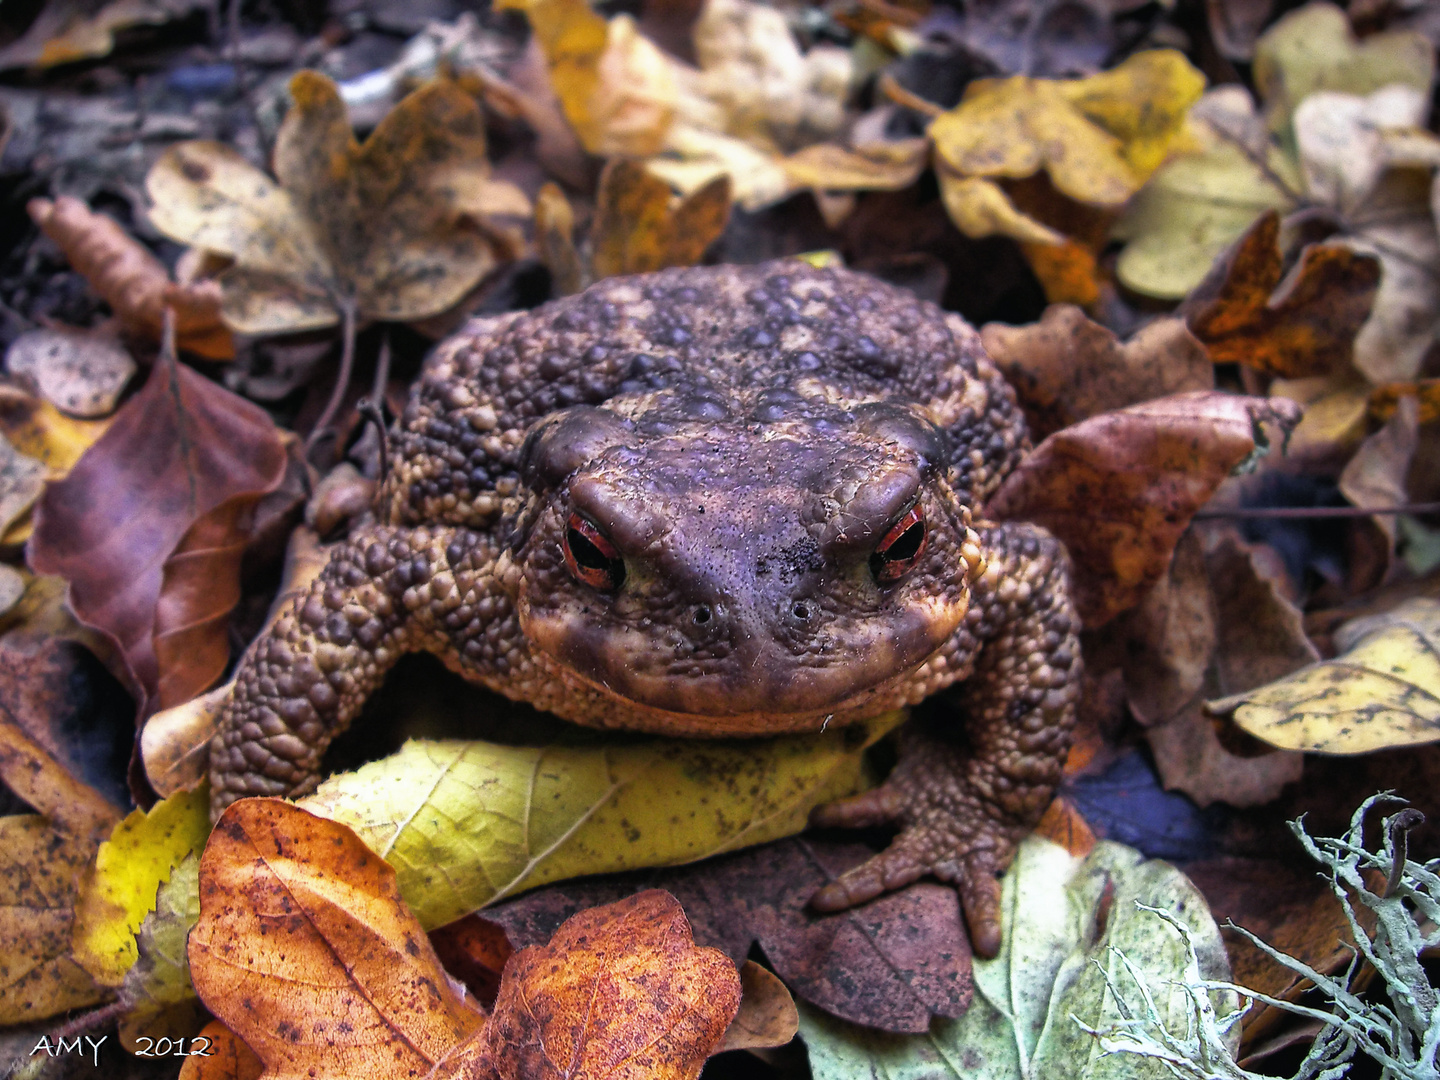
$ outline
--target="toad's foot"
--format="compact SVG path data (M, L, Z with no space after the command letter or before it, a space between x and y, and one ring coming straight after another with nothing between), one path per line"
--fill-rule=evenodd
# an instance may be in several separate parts
M964 738L942 739L909 726L902 736L900 760L891 777L876 790L818 809L811 817L815 825L852 827L894 823L902 829L889 849L820 890L811 901L818 910L834 911L858 904L929 874L957 885L976 954L994 957L1001 944L999 873L1009 865L1017 843L1039 820L1059 780L1069 741L1081 673L1078 627L1067 588L1068 561L1060 544L1041 528L1020 523L981 526L983 545L991 553L989 569L975 585L974 602L956 639L968 649L983 641L972 675L956 694L964 720Z
M862 904L884 893L898 889L928 874L956 886L974 950L980 956L993 957L1001 945L1000 886L997 876L1010 864L1016 844L1030 831L1034 822L1014 819L976 797L964 782L966 753L931 737L908 729L903 735L901 761L884 784L865 793L817 808L810 820L814 826L848 828L897 825L902 829L887 849L819 890L810 901L817 911L832 912Z

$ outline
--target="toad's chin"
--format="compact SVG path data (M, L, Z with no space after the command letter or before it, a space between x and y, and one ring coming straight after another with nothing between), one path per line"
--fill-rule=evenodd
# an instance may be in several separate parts
M969 598L957 602L923 601L907 606L897 615L851 627L843 635L830 632L801 650L760 633L737 634L722 648L686 652L670 640L647 635L629 627L596 624L577 614L558 609L522 613L523 630L537 660L563 679L577 681L612 700L617 717L572 716L579 722L672 734L743 735L819 729L837 718L854 719L922 699L928 691L913 673L936 656L963 621Z

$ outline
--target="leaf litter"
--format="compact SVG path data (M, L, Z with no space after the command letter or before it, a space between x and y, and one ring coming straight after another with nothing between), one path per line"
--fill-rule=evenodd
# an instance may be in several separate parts
M194 814L219 681L263 620L298 495L260 524L260 499L301 475L293 434L332 431L345 474L308 474L306 519L330 534L363 517L380 464L372 435L353 443L355 398L409 379L421 349L403 337L564 295L618 272L803 253L891 273L924 258L926 292L969 315L1017 391L1039 447L984 511L1046 524L1070 546L1093 683L1113 691L1078 760L1106 761L1122 739L1148 739L1164 784L1215 810L1206 853L1237 850L1278 796L1328 810L1314 753L1408 753L1405 775L1439 776L1426 702L1440 693L1426 664L1440 478L1431 475L1440 241L1435 226L1434 48L1407 13L1214 2L1183 53L1168 8L1144 25L1130 5L1088 8L1067 38L1050 6L1024 11L1022 38L995 36L1016 5L954 17L917 4L813 7L804 15L745 0L708 0L691 12L599 13L578 0L516 0L526 26L481 13L434 25L340 85L284 56L263 88L228 64L236 122L160 120L119 179L137 215L80 174L114 155L20 135L35 177L25 264L0 265L17 298L0 309L6 364L0 391L0 646L14 659L0 701L39 701L57 676L85 680L49 646L91 650L119 674L145 717L142 764L166 800L125 820L84 782L60 721L11 738L5 782L35 811L0 818L18 853L11 873L46 883L8 907L0 997L8 1023L113 999L122 1042L192 1037L220 998L182 943L258 958L259 938L233 929L189 933L217 879L197 857L209 823ZM338 948L377 958L489 900L488 929L435 929L442 955L500 993L492 1027L433 958L354 969L427 987L427 1008L360 1022L427 1048L404 1070L546 1076L534 1048L558 1039L596 1068L693 1077L716 1048L777 1045L800 1023L816 1076L975 1065L1007 1075L1131 1069L1054 1011L1062 1004L1097 1032L1114 1019L1102 989L1221 969L1204 907L1176 873L1095 837L1068 788L1043 823L1073 854L1026 845L1005 883L1010 929L1051 959L1029 967L971 963L952 892L926 883L841 917L807 912L808 895L867 851L796 833L813 803L877 775L864 747L516 746L428 742L331 782L311 799L396 865L395 877L342 826L278 806L257 810ZM127 72L144 23L162 40L185 7L52 3L5 54L41 79L68 57L111 55L103 70ZM211 1024L216 1058L186 1058L187 1076L335 1069L284 1033L333 1020L255 976L268 1027L228 1015L265 1054ZM763 780L755 803L726 792L727 818L651 831L659 806L694 807L696 759L721 753ZM601 996L634 1022L608 1042L566 1010L596 987L581 939L627 949L635 984L609 983ZM560 760L569 815L540 816L522 778ZM1314 1036L1272 1006L1242 1037L1267 1052ZM1272 851L1254 869L1208 870L1252 906L1285 861ZM261 396L261 351L309 355L265 397L270 416L218 384ZM1182 896L1189 939L1118 898ZM1242 515L1343 505L1354 516L1316 525L1299 515L1259 526ZM1337 978L1322 916L1292 945ZM259 896L282 880L252 864L222 887ZM691 1019L678 1042L654 1041L675 1006ZM297 530L295 583L321 549ZM466 773L513 779L479 800ZM548 957L573 959L572 983L554 983ZM636 1014L634 989L674 975ZM253 57L244 15L232 46ZM1308 490L1297 506L1264 492Z

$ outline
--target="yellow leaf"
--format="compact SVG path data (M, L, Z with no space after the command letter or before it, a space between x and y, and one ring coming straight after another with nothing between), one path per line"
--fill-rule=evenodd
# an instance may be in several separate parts
M137 935L138 959L125 975L119 998L126 1010L120 1028L121 1043L133 1053L140 1049L136 1037L163 1038L187 1038L199 1031L199 1006L190 978L186 947L187 935L199 918L199 850L190 852L174 869L169 879L158 887L155 908L145 916Z
M48 402L13 387L0 386L0 432L16 450L40 461L48 467L50 479L62 479L85 452L107 429L112 421L111 417L95 420L80 420L66 416Z
M1385 614L1352 620L1336 631L1335 642L1344 651L1334 659L1309 666L1267 686L1206 705L1213 712L1235 711L1234 719L1241 728L1265 742L1286 749L1346 755L1440 741L1440 602L1427 598L1411 598Z
M137 809L120 822L98 852L93 875L87 881L75 905L74 952L77 960L104 986L119 986L137 957L136 936L147 913L155 908L157 890L188 853L202 850L210 829L207 789L202 788L192 792L181 792L155 805L148 813Z
M591 231L592 265L595 279L624 274L643 273L674 266L694 265L723 230L730 213L730 186L728 178L722 175L681 200L673 197L669 185L636 162L617 160L607 166L601 177Z
M1178 52L1163 50L1137 54L1112 71L1075 81L1015 77L972 81L959 105L933 120L929 130L939 157L956 173L966 177L1024 178L1045 169L1057 190L1085 204L1116 207L1128 200L1166 156L1183 129L1186 111L1202 92L1205 80Z
M1435 72L1435 49L1428 39L1414 30L1372 34L1362 42L1357 39L1344 12L1332 3L1314 2L1281 18L1256 42L1254 76L1260 95L1267 102L1266 116L1272 131L1287 134L1295 110L1307 96L1318 91L1333 90L1362 96L1396 82L1416 88L1428 101Z
M974 239L994 235L1005 235L1026 243L1045 244L1060 244L1065 237L1019 211L999 185L989 180L973 177L961 177L942 167L937 170L943 203L950 217L960 231Z
M70 955L70 934L77 883L94 849L61 831L40 815L0 816L0 1024L27 1023L95 1003L103 998L104 992Z
M1189 132L1197 152L1176 158L1161 167L1128 205L1113 234L1129 242L1118 258L1116 273L1123 285L1146 296L1180 300L1205 277L1215 259L1266 210L1288 211L1299 201L1302 184L1294 161L1272 144L1248 94L1242 87L1227 86L1208 92L1191 111Z
M861 787L863 749L901 721L903 714L889 713L858 729L756 741L649 740L626 745L525 748L474 742L409 742L399 753L349 774L330 778L299 805L347 825L396 869L401 894L426 928L441 925L505 896L561 878L693 861L802 831L811 808Z

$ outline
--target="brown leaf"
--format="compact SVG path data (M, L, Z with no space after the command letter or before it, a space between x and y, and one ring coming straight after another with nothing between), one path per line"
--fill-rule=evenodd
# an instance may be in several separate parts
M574 242L574 213L560 186L548 181L539 191L535 205L535 242L541 260L550 271L553 295L558 298L579 292L585 285L585 272Z
M1282 595L1257 562L1264 553L1228 531L1207 538L1206 545L1192 531L1180 540L1171 567L1119 631L1127 637L1125 676L1132 714L1143 724L1165 788L1184 792L1202 807L1217 801L1240 807L1260 805L1275 799L1285 785L1301 778L1303 755L1269 751L1227 724L1219 728L1203 711L1203 699L1264 685L1319 658L1304 632L1299 608Z
M893 1032L925 1032L933 1016L958 1017L968 1006L972 993L969 943L962 926L954 889L936 884L916 884L857 909L831 915L817 915L807 907L815 890L873 854L863 846L792 838L689 866L602 878L541 889L486 911L488 918L505 926L511 941L520 945L544 940L557 924L573 912L651 887L663 887L680 898L700 943L720 948L739 963L755 941L792 992L837 1016Z
M1040 322L1018 327L989 323L980 330L983 344L1018 394L1035 440L1095 415L1170 394L1213 389L1213 366L1204 348L1177 318L1161 318L1147 325L1123 345L1110 329L1088 319L1082 310L1068 303L1048 306Z
M1046 438L1006 480L984 511L993 518L1032 521L1049 529L1065 543L1075 565L1076 604L1087 627L1098 627L1135 603L1168 566L1174 545L1197 509L1206 502L1222 480L1255 450L1261 422L1271 422L1288 431L1299 421L1300 407L1284 399L1265 400L1215 392L1199 392L1171 396L1091 418Z
M695 264L723 230L730 213L730 185L727 177L716 179L680 201L673 197L669 185L635 162L619 159L612 161L602 173L591 235L593 275L596 279Z
M544 1080L549 1077L603 1080L683 1080L696 1077L738 1010L742 985L733 963L717 950L695 947L686 917L675 897L652 889L607 906L582 911L563 923L548 945L526 948L509 959L493 1015L467 1051L437 1070L436 1077Z
M259 1055L270 1078L373 1075L391 1077L426 1075L447 1052L483 1024L483 1015L453 989L420 927L400 898L393 870L344 827L275 799L245 799L231 805L217 824L201 861L201 916L189 937L188 955L193 983L203 1003Z
M726 1030L724 1037L711 1053L719 1053L737 1049L770 1048L786 1045L798 1032L798 1012L792 996L781 981L767 969L747 958L740 969L742 996L738 1012Z
M1380 260L1338 244L1316 244L1305 247L1296 266L1282 279L1282 253L1279 247L1280 224L1278 212L1269 210L1259 218L1190 294L1182 310L1192 332L1206 345L1215 363L1239 363L1286 379L1328 374L1350 366L1356 334L1369 316L1380 279Z
M1081 812L1070 800L1056 795L1036 826L1036 834L1063 847L1074 857L1083 858L1092 851L1098 839Z
M274 424L263 411L183 365L160 360L141 391L124 404L115 421L63 481L49 485L37 509L37 526L29 547L29 560L38 572L58 574L70 581L70 603L80 620L109 634L118 644L151 712L164 677L153 641L157 610L165 585L165 563L195 522L230 500L255 500L283 479L287 454ZM165 629L183 622L167 610ZM225 636L224 624L210 626L209 632Z
M1401 399L1414 396L1419 402L1418 420L1422 425L1431 423L1440 418L1440 377L1409 382L1387 383L1374 388L1370 395L1368 405L1371 415L1382 422L1388 421L1395 413Z
M475 912L429 932L429 939L446 971L464 983L469 991L485 1008L492 1008L499 989L501 976L505 964L514 951L503 927Z
M233 337L220 319L220 294L213 284L175 285L159 260L108 216L92 212L84 202L66 195L54 201L33 198L27 207L32 219L62 250L73 266L108 304L127 327L153 341L160 341L165 307L175 310L177 347L217 361L234 357Z
M259 1080L264 1071L264 1064L247 1045L219 1020L213 1020L202 1029L197 1038L206 1040L208 1045L200 1047L204 1054L192 1053L184 1058L178 1080Z
M1407 477L1418 443L1420 402L1414 397L1406 396L1397 401L1395 411L1382 428L1367 437L1347 464L1339 479L1340 490L1351 504L1360 507L1396 507L1408 502ZM1394 515L1380 514L1369 519L1384 535L1392 553L1397 536L1397 521Z

